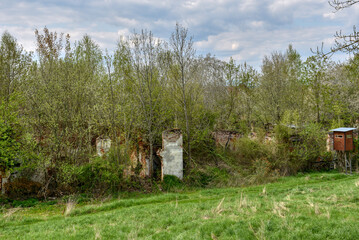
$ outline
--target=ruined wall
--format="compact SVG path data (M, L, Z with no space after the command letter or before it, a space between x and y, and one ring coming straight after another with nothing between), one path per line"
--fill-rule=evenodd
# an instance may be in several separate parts
M104 138L98 137L96 140L96 145L97 155L101 157L105 155L110 149L111 145L111 139L109 138Z
M124 175L127 176L135 175L137 170L139 175L142 178L150 176L149 161L149 147L145 145L142 141L138 141L138 146L132 149L131 152L130 157L131 165L127 167L124 171Z
M178 129L174 129L170 130L162 132L162 149L157 154L162 158L161 163L162 168L161 175L161 179L163 180L164 175L172 175L176 176L181 179L183 179L183 139L181 131Z
M8 181L9 176L10 176L9 172L6 173L2 171L0 171L0 194L5 194L5 185Z
M235 131L220 130L213 132L212 135L214 138L217 147L229 148L231 150L235 150L235 144L234 144L236 140L242 137L243 136L239 133Z

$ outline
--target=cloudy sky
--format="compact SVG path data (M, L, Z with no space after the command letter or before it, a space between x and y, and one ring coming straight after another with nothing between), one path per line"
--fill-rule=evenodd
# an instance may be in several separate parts
M155 36L167 40L174 29L176 21L188 28L190 32L194 37L197 53L202 54L210 53L226 61L231 56L240 63L245 61L257 68L261 66L262 57L274 51L284 51L290 43L297 49L304 59L311 54L310 48L315 48L323 42L328 48L333 42L333 36L336 31L341 29L345 32L350 32L353 26L359 22L359 4L335 13L326 0L182 0L62 0L0 0L0 32L9 31L28 50L34 50L35 44L34 30L42 28L46 25L50 30L70 34L72 40L78 40L87 33L104 49L113 50L121 35L126 36L135 30L147 29L152 31ZM340 54L334 57L338 60L344 60L347 56Z

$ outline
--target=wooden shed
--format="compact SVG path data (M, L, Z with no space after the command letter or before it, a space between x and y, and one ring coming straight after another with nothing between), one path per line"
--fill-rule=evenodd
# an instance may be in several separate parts
M357 129L355 128L347 128L341 127L343 128L338 128L330 130L330 132L333 132L333 150L345 152L346 151L350 151L354 150L354 144L353 139L354 139L353 135L353 131Z

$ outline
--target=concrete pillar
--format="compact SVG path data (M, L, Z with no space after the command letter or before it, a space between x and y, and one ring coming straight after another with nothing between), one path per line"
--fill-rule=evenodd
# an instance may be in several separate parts
M162 167L161 176L162 181L164 176L165 175L173 175L177 177L182 180L183 178L183 139L182 135L181 130L177 129L173 129L162 132L162 149L157 153L161 158L161 169Z

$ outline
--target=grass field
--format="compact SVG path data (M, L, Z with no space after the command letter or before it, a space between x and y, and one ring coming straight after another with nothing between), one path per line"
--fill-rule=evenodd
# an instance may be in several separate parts
M72 203L49 205L39 205L29 208L19 208L3 209L0 215L0 239L7 239L359 239L359 175L348 176L337 173L316 173L284 178L274 183L259 186L240 188L210 189L184 193L174 193L151 195L125 199L115 199L93 204L77 204Z

